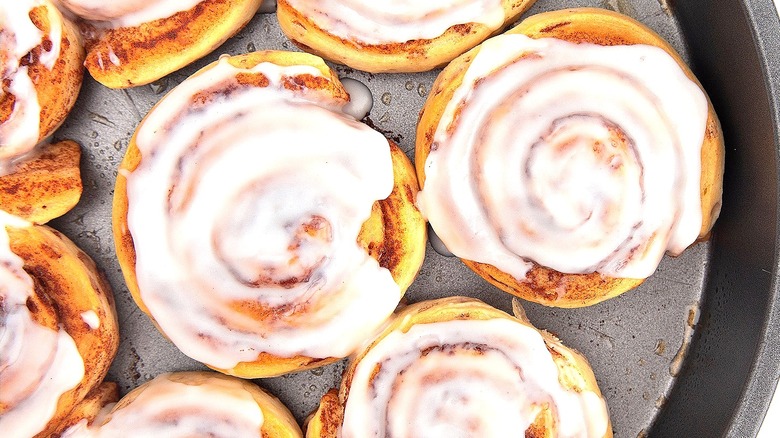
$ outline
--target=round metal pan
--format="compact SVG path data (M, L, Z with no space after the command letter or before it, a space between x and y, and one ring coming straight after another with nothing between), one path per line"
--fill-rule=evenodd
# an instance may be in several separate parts
M553 309L526 304L527 315L538 326L549 330L588 357L609 404L616 437L755 435L778 377L780 353L780 311L775 304L778 293L777 276L778 179L777 166L780 72L780 25L770 0L540 0L526 15L565 7L592 6L614 9L640 20L667 38L691 65L711 97L723 125L727 145L725 190L722 215L708 242L695 245L678 258L665 258L655 275L636 290L586 309ZM118 166L137 123L168 90L223 53L238 54L267 48L297 50L282 34L273 14L258 14L245 29L206 59L153 84L128 90L109 90L87 78L75 110L54 137L79 141L85 150L82 163L85 194L76 209L53 224L85 249L106 273L114 289L119 314L122 343L108 378L118 382L124 393L163 372L205 368L183 355L159 333L130 298L115 256L110 223L113 188ZM397 142L411 156L414 152L414 124L437 72L401 75L375 75L336 66L339 75L363 81L372 91L375 106L364 121ZM442 296L467 294L510 312L511 297L484 282L455 259L440 256L429 247L425 265L406 297L412 302ZM300 422L315 408L322 394L339 383L344 362L319 369L257 382L287 403Z

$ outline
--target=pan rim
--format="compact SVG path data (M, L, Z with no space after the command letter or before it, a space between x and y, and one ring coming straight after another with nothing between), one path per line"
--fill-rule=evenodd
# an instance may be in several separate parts
M775 232L775 249L770 290L771 302L769 303L760 344L742 396L737 404L732 422L727 432L729 436L754 436L758 434L780 378L780 267L778 263L780 259L780 234ZM745 0L743 6L752 31L755 45L764 75L765 86L770 104L771 117L774 122L774 141L776 166L780 161L780 104L780 16L772 0ZM776 224L776 229L780 231L780 224ZM780 189L780 181L776 182Z

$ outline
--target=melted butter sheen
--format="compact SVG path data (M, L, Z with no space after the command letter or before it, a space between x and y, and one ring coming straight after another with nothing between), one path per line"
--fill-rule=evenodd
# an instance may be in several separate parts
M3 308L0 312L0 385L0 405L6 405L8 409L0 411L0 430L7 437L29 437L41 432L55 413L60 396L78 385L84 375L84 363L72 338L63 330L56 331L40 325L34 321L26 302L33 294L33 281L23 269L24 261L11 251L6 226L25 227L29 224L0 210L0 304Z
M171 17L177 13L191 9L204 0L118 0L111 1L101 0L58 0L61 5L75 14L87 20L103 22L114 28L125 27L133 27L159 19Z
M424 430L429 437L497 437L516 436L529 427L545 404L552 406L560 437L603 437L609 425L605 401L595 393L587 391L579 392L563 388L558 379L558 369L539 332L532 328L506 319L452 321L413 325L407 332L394 331L381 340L361 359L355 371L346 405L342 434L345 438L374 436L412 437Z
M425 164L426 183L417 204L448 249L461 258L489 264L522 280L533 262L566 273L598 272L615 277L645 278L653 273L665 252L679 253L696 240L701 226L700 157L708 113L707 96L686 76L675 60L660 48L640 45L607 47L548 39L533 40L523 35L501 35L485 42L446 108L435 133L432 150ZM457 121L452 121L456 110L462 109Z
M28 74L28 66L21 66L21 60L46 39L51 40L52 46L50 51L42 51L39 60L50 71L60 54L62 33L62 18L56 8L47 0L15 0L1 2L0 7L0 60L0 79L9 83L7 90L15 99L13 110L8 120L0 124L0 174L5 173L12 160L31 151L38 142L41 109L35 85ZM30 18L30 11L37 7L47 7L51 30L47 36L34 25ZM0 93L1 98L6 92L4 86Z
M319 358L347 356L393 312L401 293L387 269L380 267L357 242L358 231L370 215L374 202L388 197L393 187L392 163L386 138L339 111L343 104L314 90L290 91L282 88L282 79L302 74L320 76L319 70L307 66L281 67L264 62L250 71L238 69L223 59L215 67L184 82L163 100L138 130L137 144L144 158L139 167L128 176L128 224L134 240L137 257L136 271L142 299L165 334L190 358L227 370L242 362L253 362L262 351L282 357L305 356ZM264 88L235 86L237 73L263 74L272 83ZM214 94L206 105L192 106L193 95L214 87L234 90L228 95Z
M441 35L451 26L468 23L480 23L494 31L503 25L505 15L501 0L431 0L427 1L407 0L287 0L290 5L325 31L340 37L354 39L368 44L400 43L421 39L432 39Z
M212 379L196 384L183 383L172 380L166 375L162 375L145 384L136 398L118 408L109 405L89 427L85 420L67 430L63 436L67 438L103 438L126 436L130 430L134 436L180 438L199 436L222 438L250 438L262 436L260 430L264 421L263 413L251 394L237 381L218 379Z

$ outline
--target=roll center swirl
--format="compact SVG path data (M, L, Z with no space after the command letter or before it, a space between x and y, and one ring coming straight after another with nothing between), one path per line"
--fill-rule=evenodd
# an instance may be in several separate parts
M137 253L136 274L143 301L166 334L189 356L221 369L229 369L242 362L254 362L262 352L286 358L301 355L314 358L345 357L394 310L401 292L391 275L357 243L362 225L370 217L374 203L389 196L393 188L393 166L386 138L341 112L340 107L346 103L299 85L304 79L323 84L327 79L313 66L282 67L267 62L245 70L223 60L180 85L150 114L138 130L136 143L144 158L128 178L128 223Z
M549 39L534 40L523 35L508 34L486 41L474 58L440 119L425 166L426 182L417 202L441 239L453 253L464 259L492 265L522 281L534 263L567 274L601 273L612 277L645 278L653 273L665 251L677 252L695 242L702 224L700 193L701 151L708 113L706 97L664 50L650 46L622 46L608 47Z

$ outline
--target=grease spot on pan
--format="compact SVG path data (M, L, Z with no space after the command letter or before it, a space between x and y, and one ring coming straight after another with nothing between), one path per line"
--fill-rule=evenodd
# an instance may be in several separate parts
M681 345L678 351L672 360L669 366L669 374L673 377L677 377L681 371L685 358L690 347L690 344L693 337L695 327L698 323L700 311L699 307L699 303L695 303L687 308L687 319Z

